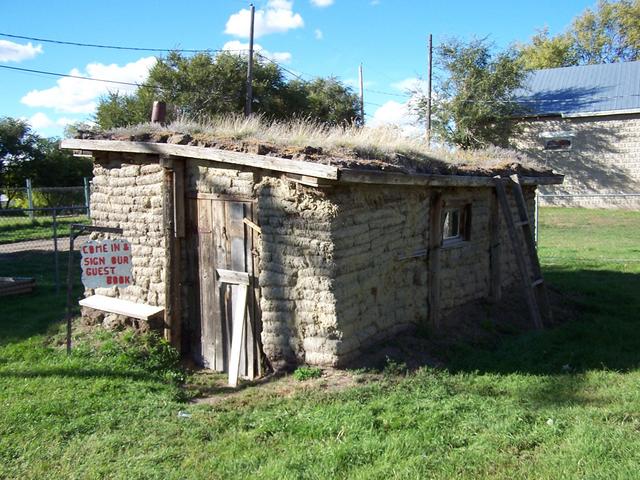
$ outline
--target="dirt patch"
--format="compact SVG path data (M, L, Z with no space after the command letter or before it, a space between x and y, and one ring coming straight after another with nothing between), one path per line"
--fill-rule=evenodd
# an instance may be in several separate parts
M189 394L193 396L191 403L198 404L214 405L226 402L248 403L255 399L276 398L287 398L308 391L339 391L377 378L380 375L373 372L361 372L329 368L323 368L321 377L302 381L295 379L293 375L288 373L274 373L253 381L242 381L237 389L228 386L226 374L215 372L205 369L196 371L190 376L185 388Z
M417 329L403 334L371 348L345 369L323 368L321 378L297 381L291 373L275 373L254 381L245 381L236 389L228 387L226 374L203 370L195 371L185 388L193 397L192 403L213 405L228 401L244 403L257 399L288 397L308 391L338 391L391 376L403 375L408 371L416 370L422 367L446 368L452 349L461 344L486 348L494 347L507 338L533 329L523 294L517 287L504 291L504 300L496 304L474 302L456 309L443 317L441 329L436 333ZM548 287L550 301L553 306L553 322L544 326L550 328L578 318L577 299L568 297L563 293Z

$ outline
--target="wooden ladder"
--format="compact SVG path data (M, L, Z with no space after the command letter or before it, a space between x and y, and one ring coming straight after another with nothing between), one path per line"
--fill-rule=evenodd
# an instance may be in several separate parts
M528 308L535 327L539 329L543 328L545 322L552 322L552 314L546 288L541 270L533 233L527 210L526 204L518 175L513 175L509 178L494 177L497 196L507 227L508 232L515 256ZM514 222L506 191L505 184L510 186L518 212L519 222ZM523 246L517 232L518 227L520 228L524 239L526 254L523 250Z

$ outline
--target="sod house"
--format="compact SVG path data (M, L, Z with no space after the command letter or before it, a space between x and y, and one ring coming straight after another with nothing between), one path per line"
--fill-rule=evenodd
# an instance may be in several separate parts
M528 210L532 215L536 185L561 183L563 177L513 163L513 158L492 163L487 167L430 160L415 161L401 156L379 160L336 155L311 147L292 149L259 143L209 142L183 134L168 134L64 140L62 147L92 152L95 163L91 197L92 219L95 225L122 229L122 236L132 244L133 286L85 291L87 298L104 296L164 309L164 333L177 347L205 366L224 372L228 367L236 316L245 306L238 286L247 285L246 321L242 326L241 376L258 376L264 369L302 363L329 366L345 365L377 342L424 323L436 328L458 307L480 299L499 301L502 290L517 279L516 261L501 217L493 176L519 174ZM114 315L95 306L88 311Z

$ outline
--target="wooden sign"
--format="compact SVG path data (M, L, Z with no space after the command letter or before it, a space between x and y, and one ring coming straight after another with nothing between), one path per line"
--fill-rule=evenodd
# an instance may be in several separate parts
M131 246L128 241L120 239L114 240L90 241L83 244L80 249L81 254L82 282L86 288L107 288L115 286L124 287L132 284L132 263Z

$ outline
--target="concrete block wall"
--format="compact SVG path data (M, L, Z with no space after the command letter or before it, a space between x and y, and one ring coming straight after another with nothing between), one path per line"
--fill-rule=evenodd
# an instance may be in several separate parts
M112 237L126 239L132 244L132 265L133 285L123 288L116 287L87 290L86 295L95 293L158 306L164 305L164 250L162 200L162 188L163 172L157 161L151 161L142 157L126 157L118 153L96 154L91 191L91 211L93 223L97 225L123 229L123 235Z
M537 159L543 164L566 176L563 185L541 187L540 193L552 195L562 194L585 195L576 198L557 197L541 198L541 204L595 208L617 208L636 209L640 208L640 197L587 196L594 193L603 194L640 193L640 114L573 118L561 118L529 120L518 123L523 130L514 139L514 146ZM544 139L539 135L543 132L556 132L559 131L573 133L571 150L544 150Z

